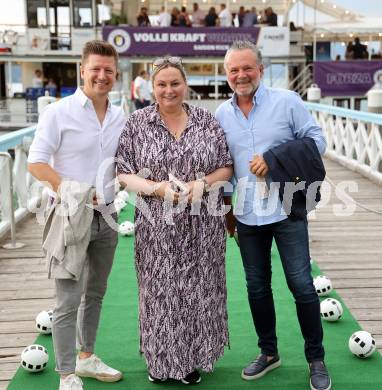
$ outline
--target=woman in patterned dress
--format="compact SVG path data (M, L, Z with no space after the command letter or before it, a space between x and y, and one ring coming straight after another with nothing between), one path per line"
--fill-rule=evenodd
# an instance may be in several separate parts
M156 103L134 112L128 119L121 135L118 153L118 169L120 181L131 191L137 192L135 219L135 256L139 293L140 348L146 359L150 382L164 381L169 378L180 380L186 384L200 382L201 378L198 369L211 373L216 360L222 356L228 341L225 270L225 226L222 182L228 181L232 174L232 162L223 132L213 115L204 109L193 106L184 102L188 87L184 70L179 57L159 58L154 63L152 81ZM185 184L175 189L168 179L170 173ZM210 192L205 191L212 186Z

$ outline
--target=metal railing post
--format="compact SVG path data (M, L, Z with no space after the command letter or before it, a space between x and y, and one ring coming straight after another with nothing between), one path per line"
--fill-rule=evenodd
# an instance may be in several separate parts
M20 242L16 242L16 231L15 214L13 200L13 163L11 155L7 152L0 152L0 156L2 156L8 159L9 173L9 178L10 182L9 184L10 214L11 236L11 243L3 245L3 249L17 249L21 248L25 246L25 244Z

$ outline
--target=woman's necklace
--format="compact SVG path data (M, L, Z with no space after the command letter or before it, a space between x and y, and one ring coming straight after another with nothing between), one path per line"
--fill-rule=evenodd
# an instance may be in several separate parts
M166 119L166 115L162 112L160 112L161 117L171 135L173 135L177 140L184 129L184 125L182 123L181 127L174 129L176 130L171 129L168 123L170 122L167 120ZM187 115L184 109L183 107L180 115L179 116L179 117L181 120L184 113Z

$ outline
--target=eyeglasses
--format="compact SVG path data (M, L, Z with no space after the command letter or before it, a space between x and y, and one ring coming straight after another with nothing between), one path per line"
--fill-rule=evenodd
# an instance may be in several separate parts
M153 69L162 66L166 64L178 65L182 65L182 59L179 57L166 57L162 58L157 58L153 63Z

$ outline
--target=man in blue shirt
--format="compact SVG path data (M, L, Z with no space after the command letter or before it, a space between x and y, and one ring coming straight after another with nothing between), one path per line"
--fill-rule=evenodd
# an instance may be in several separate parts
M235 42L227 52L224 62L228 83L234 92L233 97L219 106L215 115L225 132L229 148L234 161L234 179L237 196L234 213L230 211L227 215L227 228L230 235L234 234L236 225L247 284L249 302L261 352L257 359L242 371L242 377L247 380L258 379L281 364L277 346L275 310L271 286L271 246L274 237L278 248L289 288L295 299L297 314L302 334L305 341L305 354L310 370L310 385L312 390L330 390L331 381L324 363L323 333L320 315L320 303L314 287L311 273L307 219L289 219L281 204L276 183L272 183L267 164L262 156L266 151L286 142L306 137L313 138L320 153L324 152L326 143L321 129L315 122L296 93L286 90L278 90L265 87L261 81L264 69L260 51L250 42ZM227 204L231 204L230 198L226 197Z

